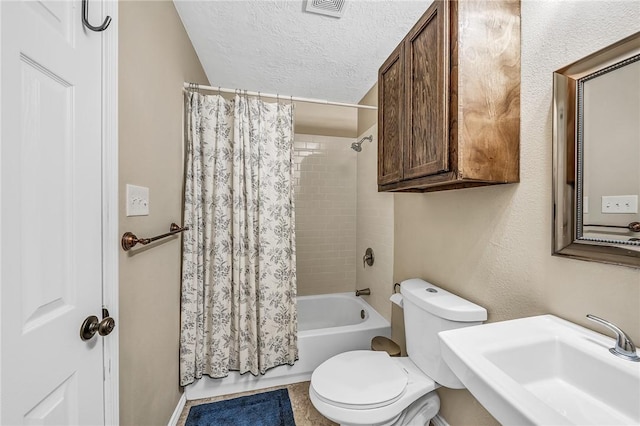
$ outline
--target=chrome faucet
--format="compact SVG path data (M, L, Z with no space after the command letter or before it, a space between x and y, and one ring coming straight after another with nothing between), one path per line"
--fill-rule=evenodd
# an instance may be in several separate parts
M640 362L640 358L637 354L635 345L629 336L617 326L608 321L588 313L587 318L604 326L616 333L616 343L614 348L610 348L609 351L613 354L629 361Z
M364 289L354 291L356 296L366 295L370 295L371 293L371 292L370 288L366 288Z

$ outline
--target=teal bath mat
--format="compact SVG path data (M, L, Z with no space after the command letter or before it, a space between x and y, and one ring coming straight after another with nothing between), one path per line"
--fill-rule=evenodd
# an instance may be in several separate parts
M273 391L257 394L206 404L194 406L190 410L185 426L296 426L287 389L280 389Z

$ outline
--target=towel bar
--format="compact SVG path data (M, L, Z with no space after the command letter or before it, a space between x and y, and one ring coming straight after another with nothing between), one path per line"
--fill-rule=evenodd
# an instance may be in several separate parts
M189 229L187 226L181 227L175 223L170 224L170 232L164 234L149 238L139 238L134 234L130 232L124 233L121 240L121 245L124 251L128 251L129 250L139 243L143 245L146 245L154 241L171 236Z

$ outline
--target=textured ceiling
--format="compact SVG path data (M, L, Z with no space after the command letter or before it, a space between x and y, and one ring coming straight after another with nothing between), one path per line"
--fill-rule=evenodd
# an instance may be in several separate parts
M375 0L347 0L343 17L337 18L304 12L306 0L258 0L210 1L174 0L175 5L204 68L211 85L345 102L358 102L376 81L378 68L430 4L431 0L423 1Z

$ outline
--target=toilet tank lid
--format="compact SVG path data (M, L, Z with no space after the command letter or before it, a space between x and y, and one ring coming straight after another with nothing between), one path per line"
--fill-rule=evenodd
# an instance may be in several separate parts
M469 301L427 282L421 279L416 279L404 280L401 284L401 294L409 301L428 312L438 317L452 321L469 322L485 321L487 318L487 313L486 309Z

